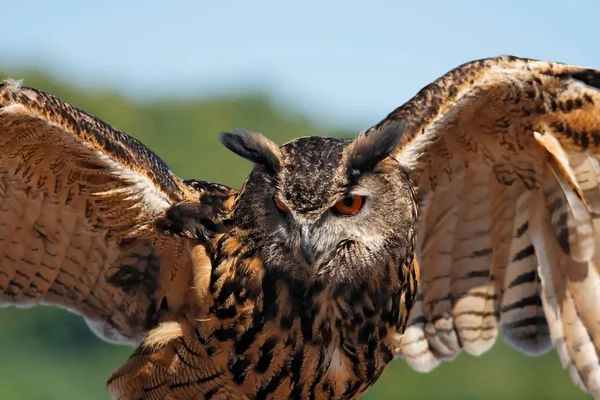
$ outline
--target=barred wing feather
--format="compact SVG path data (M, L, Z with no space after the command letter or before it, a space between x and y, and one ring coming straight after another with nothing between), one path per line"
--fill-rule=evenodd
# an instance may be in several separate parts
M463 349L478 356L491 348L500 332L510 345L530 355L542 354L554 346L575 383L600 398L600 168L600 71L562 64L504 56L464 64L426 87L370 130L384 129L402 122L406 128L394 156L415 171L414 179L420 204L418 258L421 269L419 295L407 329L398 344L398 354L418 371L429 371L442 361L451 359Z
M226 195L227 188L198 181L186 182L174 175L162 160L138 141L98 119L52 96L12 81L0 82L0 306L48 304L60 306L82 315L97 335L112 342L137 344L148 330L186 303L194 268L211 268L207 265L193 265L189 241L181 237L164 235L155 229L155 221L173 205L189 202L202 207L204 196L217 192Z

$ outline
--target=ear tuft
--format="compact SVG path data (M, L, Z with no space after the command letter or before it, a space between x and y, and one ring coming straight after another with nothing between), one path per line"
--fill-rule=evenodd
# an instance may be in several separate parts
M404 121L395 121L387 125L380 129L376 130L367 131L359 135L355 141L354 146L350 160L350 168L361 173L372 169L382 160L388 156L398 145L403 133L405 124Z
M252 132L241 128L236 128L233 133L222 132L220 136L220 140L223 145L233 152L253 162L253 163L262 165L272 172L276 172L279 170L282 156L279 147L273 142L261 134Z

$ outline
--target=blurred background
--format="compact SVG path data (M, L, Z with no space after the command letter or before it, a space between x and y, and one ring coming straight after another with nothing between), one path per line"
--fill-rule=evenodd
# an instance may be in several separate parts
M50 92L135 136L158 153L181 177L205 179L239 186L251 167L218 144L217 133L239 126L262 132L281 144L294 137L317 134L331 136L352 135L373 124L440 75L468 60L504 54L553 60L600 68L597 19L600 3L581 0L567 7L564 2L542 1L454 2L310 1L299 3L272 1L115 1L89 2L58 0L0 3L0 78L25 78L25 84ZM104 384L112 370L125 361L133 348L107 344L97 339L77 316L52 308L19 309L0 308L0 399L107 399ZM415 373L398 359L365 398L372 399L587 399L571 382L567 372L563 371L554 351L533 360L509 348L500 340L492 351L479 359L465 354L426 375Z

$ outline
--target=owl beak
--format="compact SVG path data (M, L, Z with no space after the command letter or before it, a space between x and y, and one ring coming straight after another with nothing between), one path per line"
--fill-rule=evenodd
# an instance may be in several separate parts
M313 264L316 258L316 252L310 241L310 233L309 228L305 226L301 228L301 249L303 256L309 265Z

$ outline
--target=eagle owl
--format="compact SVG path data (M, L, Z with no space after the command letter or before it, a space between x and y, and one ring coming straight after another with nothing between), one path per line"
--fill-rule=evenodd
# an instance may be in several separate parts
M220 136L224 146L256 165L239 191L219 184L177 178L156 154L128 135L48 94L7 81L0 85L0 294L2 305L56 304L81 314L98 335L112 342L140 344L129 360L110 377L107 390L117 399L284 398L357 398L371 386L394 358L402 358L418 371L428 371L463 350L479 355L491 348L500 331L509 344L533 356L555 347L575 383L600 399L600 258L600 217L600 72L563 64L504 56L467 63L447 73L355 139L304 137L279 146L263 136L240 129Z

